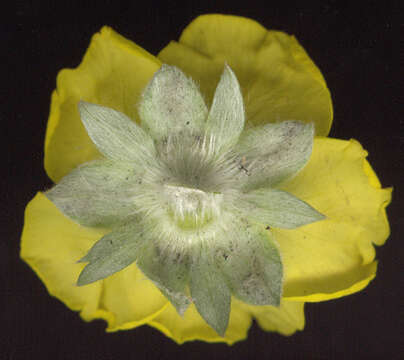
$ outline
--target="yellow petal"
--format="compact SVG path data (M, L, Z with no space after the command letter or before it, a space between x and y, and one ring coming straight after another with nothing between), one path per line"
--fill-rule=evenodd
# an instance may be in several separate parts
M210 103L225 62L229 64L236 74L241 86L246 106L247 120L255 124L288 120L297 120L315 123L317 135L328 135L332 121L332 105L329 91L320 72L294 37L278 31L268 31L255 21L240 17L225 15L204 15L195 19L183 32L178 42L172 41L161 51L158 57L164 62L179 67L198 82L205 97Z
M133 119L137 119L137 103L141 92L160 65L159 60L144 50L115 32L110 28L104 27L100 32L94 35L87 51L80 65L75 69L64 69L57 76L57 89L53 92L45 142L45 168L50 178L56 182L78 165L91 160L100 155L88 136L80 120L77 106L80 100L107 106L124 113Z
M115 314L114 321L110 321L107 331L109 332L134 328L147 322L152 319L161 312L168 306L168 301L151 281L147 279L134 263L132 265L118 272L104 280L104 290L100 306L108 309Z
M84 287L77 287L76 282L83 265L76 262L86 253L93 243L103 235L102 231L82 227L72 222L61 213L42 193L38 193L28 205L25 214L25 221L21 243L21 256L33 269L45 284L50 294L58 298L73 310L80 310L82 316L86 318L97 317L98 303L102 289L102 283L98 282Z
M343 296L361 290L372 280L376 272L375 252L374 245L382 245L389 235L389 228L385 208L391 200L391 189L382 189L376 176L366 159L367 153L356 140L347 141L325 138L316 138L312 156L307 166L292 180L280 187L307 202L327 217L328 219L292 230L272 229L280 246L284 264L285 276L284 296L290 299L306 301L320 301Z
M26 208L25 219L21 245L21 256L37 274L44 283L50 293L59 299L73 310L79 311L82 318L87 321L97 318L102 318L108 321L108 331L134 327L143 324L165 308L167 301L150 281L145 279L134 264L105 280L80 287L76 286L76 282L81 271L86 264L76 262L84 256L94 243L105 234L106 230L83 227L66 218L42 193L38 193Z
M243 309L251 314L256 320L261 328L267 331L278 332L284 335L291 335L298 330L303 330L305 325L304 306L304 302L282 300L281 304L279 308L272 306L253 306L245 304L242 305Z
M229 324L224 337L220 337L201 317L193 304L190 305L183 317L179 316L175 309L171 304L160 314L151 321L148 324L160 330L168 337L181 344L187 341L200 340L211 342L225 342L229 345L246 338L248 330L251 324L251 316L247 311L243 309L241 303L236 300L232 299L231 310Z

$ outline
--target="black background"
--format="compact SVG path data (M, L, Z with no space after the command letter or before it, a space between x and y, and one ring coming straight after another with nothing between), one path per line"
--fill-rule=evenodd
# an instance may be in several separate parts
M167 359L171 358L200 359L397 359L404 357L403 247L404 215L402 192L404 157L403 76L399 68L400 40L399 29L403 13L398 1L352 1L351 5L335 1L322 1L310 6L303 1L295 3L283 1L257 3L245 0L239 5L232 1L231 6L205 0L188 2L184 6L173 2L133 1L128 5L112 1L67 5L62 2L18 2L13 11L1 11L0 34L1 47L0 110L2 145L0 268L0 359ZM108 25L155 55L172 39L177 39L187 24L198 15L212 12L240 15L253 18L268 28L282 30L295 35L324 74L332 95L335 113L333 126L330 136L344 139L355 138L370 152L369 159L384 186L394 186L393 202L388 209L392 235L384 246L377 250L377 257L380 261L377 278L362 292L341 299L306 305L306 329L290 337L264 332L254 323L247 339L232 346L194 342L179 346L155 329L145 326L129 331L106 334L104 321L84 322L58 300L48 295L43 284L29 267L19 259L19 240L23 224L23 209L36 192L52 185L43 169L43 145L51 92L55 86L56 75L61 68L78 66L92 36L104 25Z

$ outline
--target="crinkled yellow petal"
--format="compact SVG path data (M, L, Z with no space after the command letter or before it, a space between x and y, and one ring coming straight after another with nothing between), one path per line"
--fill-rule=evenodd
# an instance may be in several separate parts
M224 337L220 337L201 317L192 303L181 318L171 304L160 314L151 321L148 324L162 331L164 334L178 343L181 344L187 341L200 340L211 342L225 342L230 345L247 337L248 330L252 321L251 316L242 306L238 301L233 299L232 302L229 324Z
M50 178L56 182L78 165L98 157L99 153L88 136L81 122L77 106L80 100L107 106L124 113L133 119L137 119L137 105L141 92L160 65L159 60L136 45L118 34L108 27L103 27L101 31L93 36L89 47L80 65L75 69L64 69L57 75L57 87L52 95L51 108L48 123L45 144L45 168Z
M328 135L332 121L332 104L330 94L321 73L294 37L278 31L268 31L255 21L241 17L225 15L204 15L195 19L183 32L178 42L172 41L160 52L159 57L162 62L177 66L198 82L202 91L208 102L212 100L213 95L225 62L233 69L240 83L245 101L247 120L254 124L292 120L315 123L317 135Z
M376 176L366 159L367 153L356 140L346 141L327 138L316 138L311 159L305 168L292 180L280 187L307 202L328 218L324 220L292 230L272 229L280 246L283 259L285 273L284 296L290 299L305 301L320 301L343 296L361 290L372 280L376 272L375 252L374 245L382 245L389 235L389 227L385 210L391 199L391 189L382 189Z
M302 330L305 324L304 311L304 303L297 301L287 301L283 300L279 308L272 306L252 306L233 298L232 301L230 319L229 325L224 337L220 337L201 317L198 313L194 305L191 305L185 313L184 317L180 317L171 304L161 313L152 320L148 324L162 331L164 334L180 344L188 341L199 340L210 342L224 342L230 345L238 341L245 339L251 324L252 318L255 318L261 328L267 331L279 332L284 335L291 335L297 330Z
M102 318L108 321L108 330L114 330L130 328L143 324L165 309L167 301L152 283L144 277L134 264L105 280L79 287L75 285L79 275L85 264L76 262L84 256L94 243L105 234L106 230L83 227L75 223L63 215L42 193L38 193L26 208L25 219L21 245L21 257L26 261L42 280L50 293L59 299L73 310L79 311L82 318L87 321L97 318Z
M291 335L298 330L303 330L305 325L304 306L304 302L282 300L279 308L272 306L253 306L240 303L243 309L251 314L256 320L260 327L266 331L278 332L284 335Z

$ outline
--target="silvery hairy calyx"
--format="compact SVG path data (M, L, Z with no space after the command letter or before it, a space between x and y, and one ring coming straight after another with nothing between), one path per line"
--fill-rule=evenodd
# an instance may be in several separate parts
M82 286L105 278L136 262L141 271L157 286L181 315L192 302L202 317L222 337L228 324L232 296L248 304L279 306L282 295L283 266L280 252L271 231L272 227L291 229L323 219L323 215L306 203L289 193L277 189L278 185L296 175L308 161L312 150L314 131L313 125L291 120L247 128L243 100L239 84L233 71L226 64L209 110L196 84L176 67L163 65L145 89L138 107L140 126L118 110L80 101L79 109L83 125L103 157L79 166L45 194L66 216L84 226L108 228L110 232L99 240L80 261L88 263L79 276L78 285Z

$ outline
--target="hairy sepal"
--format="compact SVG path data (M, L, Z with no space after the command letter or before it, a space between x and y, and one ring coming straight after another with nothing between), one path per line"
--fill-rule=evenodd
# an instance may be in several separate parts
M211 249L205 248L205 244L198 244L201 246L196 246L193 252L193 261L190 270L190 290L193 301L199 313L202 317L220 336L224 336L228 325L231 306L231 293L222 274L219 269L215 260L211 255Z
M128 163L117 162L106 159L104 160L97 160L81 165L63 178L60 182L44 194L64 213L64 214L73 220L84 226L107 227L115 226L124 222L132 215L135 210L133 200L138 190L138 183L140 179L139 173Z
M325 216L305 202L299 199L291 194L284 191L268 188L264 189L258 189L242 195L236 207L243 212L243 216L251 218L263 224L269 225L272 227L291 229L325 219Z
M314 129L313 124L306 124L295 121L286 121L276 124L268 124L252 128L243 133L236 147L236 150L240 157L240 162L246 174L243 179L239 179L244 182L244 190L249 191L260 187L273 186L296 175L307 163L311 154L313 145Z
M226 64L220 80L215 92L213 100L206 124L207 133L212 134L215 138L215 148L217 152L222 152L227 150L236 143L244 127L245 119L245 115L243 99L239 83L231 68Z
M126 115L110 108L82 101L79 102L79 110L81 119L86 129L88 134L101 153L107 158L118 161L125 161L141 165L152 160L155 154L155 150L153 141L149 135Z
M283 272L283 266L279 250L270 232L258 225L252 223L245 219L235 219L229 226L229 230L223 236L224 240L220 241L216 251L216 261L219 265L234 296L247 303L255 305L268 305L279 306L282 294Z
M139 112L142 122L142 126L155 140L159 141L165 139L172 133L177 133L185 130L189 133L201 133L207 116L207 108L197 86L192 79L188 78L176 67L163 64L161 68L157 71L152 79L142 94L142 98L139 104Z
M143 234L139 229L137 225L132 223L122 227L102 237L79 262L89 262L80 274L77 285L82 286L105 278L119 271L132 264L137 258L141 247L144 243L143 238Z
M171 302L181 316L183 315L190 303L190 298L185 294L185 289L188 279L189 258L179 250L176 251L171 247L164 244L160 244L158 240L154 239L149 239L147 246L142 251L139 257L137 264L140 269L160 290Z

